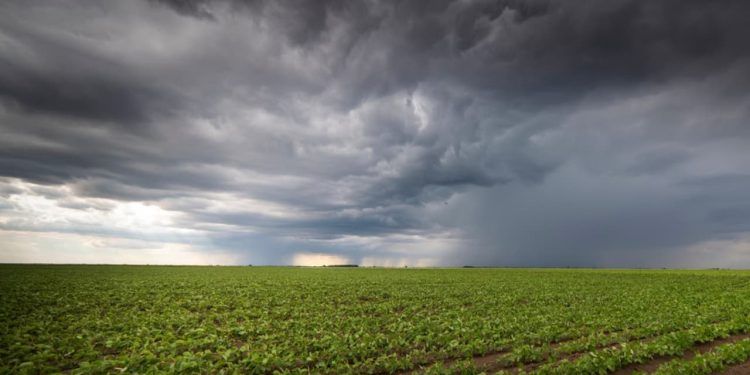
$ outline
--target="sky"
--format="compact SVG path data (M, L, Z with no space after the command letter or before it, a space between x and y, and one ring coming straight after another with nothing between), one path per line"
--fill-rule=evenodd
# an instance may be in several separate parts
M10 0L0 3L0 262L80 263L313 265L351 263L367 266L461 266L750 268L750 10L748 0L586 0L408 1L172 0L166 1Z

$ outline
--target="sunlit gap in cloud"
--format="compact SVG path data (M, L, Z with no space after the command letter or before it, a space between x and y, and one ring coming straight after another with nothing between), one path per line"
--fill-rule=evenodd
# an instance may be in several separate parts
M0 228L4 229L0 240L0 257L4 262L27 263L105 263L130 264L238 264L238 257L221 251L207 251L210 244L202 231L178 226L174 223L176 213L164 210L157 205L141 202L128 202L99 198L84 198L75 196L69 186L47 186L11 179L2 181L3 195L0 199L3 214L0 218Z
M320 253L311 253L301 252L293 255L291 264L297 266L312 266L339 265L350 264L349 258L337 255Z

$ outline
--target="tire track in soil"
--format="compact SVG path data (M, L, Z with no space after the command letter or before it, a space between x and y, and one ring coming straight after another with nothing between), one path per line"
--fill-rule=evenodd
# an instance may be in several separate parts
M513 351L509 348L482 355L472 357L475 366L480 369L489 373L496 372L504 369L506 370L513 369L513 366L498 363L498 359ZM426 369L440 363L447 367L449 367L457 362L464 360L469 358L447 358L447 359L432 361L422 365L415 369L398 372L397 375L406 375L423 373ZM582 339L588 336L579 336L559 340L548 343L540 344L539 345L549 344L550 351L566 343ZM525 369L530 366L540 365L542 361L546 360L552 354L548 353L540 360L523 364ZM598 350L613 347L617 347L621 342L598 346L594 349ZM571 352L564 358L568 359L582 355L589 352ZM626 331L625 329L607 331L606 335L613 336ZM623 342L630 342L638 340L642 340L648 337L632 337ZM649 337L656 337L673 332L671 331Z
M630 364L609 374L614 375L632 374L635 370L647 373L654 372L662 364L671 360L679 358L690 359L696 355L707 352L720 345L740 341L746 338L750 338L750 332L732 334L724 338L720 338L707 342L698 344L686 350L682 356L662 356L656 357L646 363L636 364ZM521 368L510 369L511 374L518 374L523 370L526 374L545 364L540 361L528 364ZM685 330L676 330L658 335L641 338L635 338L627 341L624 343L630 343L641 340L645 342L651 341L674 332L679 332ZM561 358L558 363L564 360L572 361L592 351L580 352L573 353L566 357ZM621 346L622 342L596 348L596 350L615 349ZM490 374L506 368L500 367L488 371Z
M744 363L728 367L728 368L721 372L716 374L729 375L746 375L750 374L750 359Z
M504 370L508 371L512 374L518 374L522 370L526 373L530 372L544 364L551 354L547 353L543 358L537 361L521 364L516 367L498 363L498 359L511 352L511 349L505 349L471 358L477 368L488 373L494 373ZM670 356L656 358L644 364L631 364L612 373L618 375L629 374L636 370L648 372L652 372L663 363L679 357ZM686 352L685 358L689 359L696 355L695 350L704 350L699 353L709 351L714 347L725 343L737 341L750 336L750 332L730 336L723 339L719 339L696 345ZM644 340L649 341L671 333L684 331L691 328L683 328L650 336L632 337L623 341L597 346L594 350L616 349L624 343L631 343ZM468 358L450 358L436 361L421 365L414 369L397 372L396 375L409 375L422 373L431 366L441 363L447 367ZM557 362L565 360L572 361L592 351L593 350L572 352L560 357ZM581 336L550 342L549 348L553 349L565 343L581 339L587 336ZM626 329L608 331L607 334L612 336L626 331ZM647 370L652 362L658 362L653 369ZM726 321L715 321L709 324L718 324ZM750 375L750 371L746 373L735 373ZM750 361L747 368L750 370ZM733 341L727 341L736 337Z
M662 356L656 357L646 363L638 364L630 364L612 373L612 375L620 375L631 374L636 371L651 373L657 370L660 365L675 359L688 360L693 358L698 354L703 354L712 350L716 347L720 345L737 342L750 337L750 333L741 333L695 345L689 349L681 356ZM750 362L746 363L747 369L750 370ZM746 372L742 374L750 374L750 372Z
M403 375L418 374L430 367L441 363L446 366L449 366L463 360L468 359L469 358L457 357L429 360L428 359L427 363L421 364L414 369L397 372L396 375ZM511 352L511 348L504 348L506 349L495 350L483 355L473 356L472 359L476 364L489 365L494 363L501 357ZM558 340L548 343L551 349L565 343L581 339L587 336L578 336ZM613 330L606 333L613 335L621 332L625 330Z

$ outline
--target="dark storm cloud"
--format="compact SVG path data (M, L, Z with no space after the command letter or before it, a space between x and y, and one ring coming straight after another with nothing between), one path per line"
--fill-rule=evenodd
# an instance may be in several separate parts
M15 67L10 64L2 64L0 79L1 96L8 100L10 105L16 105L25 111L67 116L137 126L149 121L152 103L160 99L160 93L146 87L130 87L127 83L89 77L70 77L60 76L58 72L43 73L26 71L20 67Z
M206 0L202 0L198 1L194 0L161 0L153 2L165 4L181 14L191 16L201 19L216 20L209 8L210 1Z
M81 119L96 120L105 125L123 125L127 131L147 127L151 118L163 111L177 110L178 94L151 86L141 78L136 76L118 61L99 54L95 51L86 49L74 41L46 31L35 30L32 25L10 17L4 17L3 30L7 48L0 57L0 99L7 105L33 114L37 113L72 117Z
M462 259L480 263L526 265L667 264L695 244L745 234L750 216L742 191L750 188L744 150L748 143L750 49L744 39L750 30L744 16L750 12L747 1L544 1L442 1L412 2L166 0L104 4L96 2L6 2L0 10L0 175L67 191L23 190L56 201L64 208L87 207L86 198L155 204L177 215L179 227L204 231L220 246L239 250L246 241L284 250L285 257L299 247L331 245L331 252L347 252L334 241L354 237L386 243L387 236L457 237L465 243L457 256L437 254L437 262L454 263ZM18 186L5 184L2 191L17 192ZM262 259L273 261L273 248Z
M297 239L313 239L320 240L335 239L344 233L353 236L376 236L380 235L406 233L425 230L423 222L415 217L409 217L401 211L396 215L375 214L343 215L336 217L325 217L306 219L281 219L258 214L239 213L233 214L205 214L195 213L189 218L204 223L212 223L243 227L249 227L260 229L267 235L283 236L288 233L293 233Z

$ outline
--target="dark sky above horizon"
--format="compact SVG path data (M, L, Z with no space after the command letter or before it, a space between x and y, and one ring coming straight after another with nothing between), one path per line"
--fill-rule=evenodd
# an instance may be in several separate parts
M645 267L750 267L750 1L704 0L310 1L265 0L79 1L9 0L0 5L0 262L266 264L463 265Z

